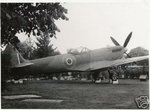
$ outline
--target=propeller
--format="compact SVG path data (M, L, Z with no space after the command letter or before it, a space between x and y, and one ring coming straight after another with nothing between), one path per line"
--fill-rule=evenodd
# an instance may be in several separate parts
M120 44L112 37L110 37L113 42L116 46L120 46Z
M125 41L123 45L124 48L127 46L131 38L132 34L132 32L130 32ZM112 37L110 37L112 41L116 46L120 46L120 44ZM132 57L126 53L127 52L123 52L130 58Z
M130 32L130 33L127 37L124 43L123 47L126 47L128 44L132 35L132 32ZM110 37L112 41L116 46L120 46L120 44L112 37Z
M131 57L128 53L124 52L127 56L128 58L132 58Z
M130 39L132 35L132 32L130 32L130 33L127 37L124 43L123 47L126 47L129 42Z

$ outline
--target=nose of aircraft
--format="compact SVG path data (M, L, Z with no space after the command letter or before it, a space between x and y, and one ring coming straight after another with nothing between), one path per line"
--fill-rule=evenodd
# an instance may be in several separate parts
M124 53L128 52L127 51L127 48L124 48Z
M128 58L132 58L131 57L127 52L127 49L126 48L122 49L124 50L124 54L126 54Z

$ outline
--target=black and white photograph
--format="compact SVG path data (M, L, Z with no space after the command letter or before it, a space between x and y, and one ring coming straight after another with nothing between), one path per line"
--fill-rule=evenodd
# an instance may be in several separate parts
M150 2L147 0L119 0L81 1L52 1L10 2L0 2L1 18L0 26L1 36L1 105L1 109L149 109L149 56L150 24Z

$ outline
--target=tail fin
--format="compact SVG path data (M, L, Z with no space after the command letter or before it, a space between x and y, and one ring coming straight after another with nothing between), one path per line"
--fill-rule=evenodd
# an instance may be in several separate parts
M27 59L26 61L14 46L10 44L8 44L5 49L5 52L4 50L5 55L9 55L10 57L10 64L11 62L10 66L13 68L15 68L22 67L31 65L34 63L30 63Z

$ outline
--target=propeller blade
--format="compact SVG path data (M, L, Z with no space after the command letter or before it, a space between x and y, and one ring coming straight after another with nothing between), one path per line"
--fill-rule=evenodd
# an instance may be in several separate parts
M112 41L116 46L120 46L120 44L112 37L110 37Z
M125 52L124 53L128 56L126 57L131 58L131 56Z
M130 39L132 35L132 31L127 37L124 43L123 47L126 47L129 42Z

